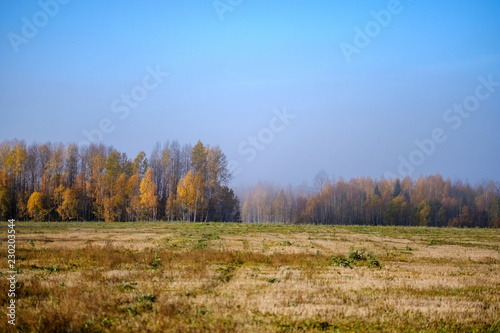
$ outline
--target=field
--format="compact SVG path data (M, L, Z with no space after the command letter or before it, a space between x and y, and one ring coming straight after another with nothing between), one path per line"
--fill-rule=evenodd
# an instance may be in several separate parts
M423 332L500 332L500 230L408 227L388 227L197 223L159 223L21 223L16 227L17 315L15 328L8 324L6 316L8 282L5 277L0 278L2 315L0 331L6 332L252 332L388 331ZM7 223L1 223L2 254L7 252ZM7 274L7 257L2 255L0 270L3 276Z

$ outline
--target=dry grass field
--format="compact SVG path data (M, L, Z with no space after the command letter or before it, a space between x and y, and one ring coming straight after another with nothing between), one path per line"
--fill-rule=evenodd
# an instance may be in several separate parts
M473 229L298 225L197 223L159 223L21 223L16 227L17 315L15 328L8 324L6 316L8 282L5 277L0 278L2 315L0 332L318 332L322 331L357 332L500 332L500 230ZM1 274L7 275L7 228L0 228L2 243Z

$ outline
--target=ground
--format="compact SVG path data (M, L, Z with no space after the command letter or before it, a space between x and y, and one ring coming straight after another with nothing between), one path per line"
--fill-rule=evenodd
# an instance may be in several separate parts
M392 227L203 223L26 223L16 225L16 327L8 324L5 314L8 300L7 257L2 255L0 266L0 300L4 314L0 322L0 332L220 332L310 332L329 331L500 332L500 230L408 227ZM7 223L1 223L2 254L7 252Z

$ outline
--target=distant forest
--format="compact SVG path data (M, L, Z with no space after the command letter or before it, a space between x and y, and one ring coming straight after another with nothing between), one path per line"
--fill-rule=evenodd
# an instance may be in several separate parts
M318 174L312 187L283 188L263 183L239 193L242 203L228 184L231 178L226 157L218 146L212 147L198 142L195 146L181 145L176 141L156 145L148 159L142 151L133 160L109 146L93 144L85 147L50 143L26 145L25 141L13 140L0 143L0 220L8 219L46 221L144 221L163 220L288 223L386 225L453 227L500 227L500 187L492 181L473 187L466 183L445 179L440 175L420 177L415 181L410 178L373 180L369 178L331 180L325 173Z
M408 177L401 180L397 178L393 180L387 179L376 181L369 178L358 178L345 181L341 178L334 182L324 174L317 177L312 190L308 187L294 188L289 187L285 189L266 184L260 184L246 192L242 208L242 220L249 222L263 222L267 221L289 223L380 225L454 227L500 227L500 195L499 186L493 182L474 187L460 181L453 182L448 179L444 180L441 175L420 177L415 181Z

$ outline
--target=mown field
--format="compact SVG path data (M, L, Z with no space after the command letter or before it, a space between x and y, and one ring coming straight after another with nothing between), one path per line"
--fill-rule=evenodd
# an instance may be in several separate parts
M0 322L0 332L317 332L323 331L452 332L500 332L500 230L405 227L388 227L199 223L19 223L16 228L17 282L17 324L14 329L7 322L6 313L8 283L5 277L0 278L0 298L3 316ZM7 235L6 222L0 228L2 244L1 274L7 275Z

